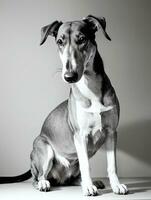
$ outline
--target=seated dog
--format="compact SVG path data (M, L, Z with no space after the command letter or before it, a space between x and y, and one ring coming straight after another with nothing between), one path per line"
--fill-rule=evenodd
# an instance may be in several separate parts
M124 184L120 184L116 171L116 146L117 134L116 130L119 122L119 103L114 88L113 88L109 79L105 72L102 59L98 51L95 39L95 34L100 28L108 41L110 38L106 31L106 23L105 18L98 18L90 15L82 20L78 21L61 22L55 21L49 25L43 27L41 31L41 45L44 43L49 35L55 37L56 44L58 48L60 57L63 65L62 72L62 79L71 86L69 98L54 109L45 120L40 134L35 140L33 146L33 150L31 153L31 169L23 175L15 177L17 179L7 178L1 178L0 182L13 182L28 179L32 174L34 186L41 191L48 191L51 189L51 185L76 185L81 184L84 195L97 195L98 189L105 187L101 181L93 182L90 176L89 158L91 158L100 148L103 143L105 143L107 154L107 169L111 187L114 193L119 194L125 194L129 191Z

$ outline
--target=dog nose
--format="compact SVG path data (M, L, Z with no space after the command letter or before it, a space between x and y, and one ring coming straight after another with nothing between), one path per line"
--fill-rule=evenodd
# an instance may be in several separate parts
M64 78L67 82L72 83L76 82L78 80L78 76L77 72L70 71L72 72L67 72L64 74Z

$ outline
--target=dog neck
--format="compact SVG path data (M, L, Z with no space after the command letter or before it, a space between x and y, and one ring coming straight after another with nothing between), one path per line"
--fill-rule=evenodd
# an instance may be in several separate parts
M97 47L95 53L92 57L92 59L90 59L90 61L86 63L84 74L86 75L88 74L89 76L89 72L91 74L93 73L94 75L103 77L105 72L104 71L104 66L103 61L97 49Z
M102 82L104 75L104 68L102 59L97 50L96 49L95 55L91 58L89 62L88 61L84 67L84 70L82 78L76 83L72 84L72 89L74 97L79 100L79 98L83 101L88 102L88 100L96 99L100 99L102 95L101 89L102 87Z

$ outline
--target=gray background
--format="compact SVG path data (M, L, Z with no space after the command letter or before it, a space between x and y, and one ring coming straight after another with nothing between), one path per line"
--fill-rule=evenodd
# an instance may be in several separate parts
M151 1L147 0L61 0L31 0L0 0L0 103L0 175L15 175L29 169L29 157L32 147L32 143L34 139L39 133L44 120L47 115L55 106L68 97L69 88L61 79L61 74L55 71L61 66L54 39L50 37L42 47L39 46L40 38L40 28L50 23L54 20L70 20L81 19L89 14L106 17L107 22L107 29L112 41L110 42L105 39L101 31L97 33L97 40L99 49L104 61L106 71L110 78L115 88L121 104L121 116L119 129L118 152L118 162L119 176L125 177L144 176L151 176L151 77L151 44L150 40L151 30L150 22L151 18ZM92 176L106 176L106 158L103 150L97 154L91 162L92 170Z

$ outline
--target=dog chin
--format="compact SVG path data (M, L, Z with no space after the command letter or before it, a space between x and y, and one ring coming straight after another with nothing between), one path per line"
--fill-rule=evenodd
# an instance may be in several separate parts
M65 83L72 84L76 83L80 80L74 81L66 81L63 77L63 80Z

